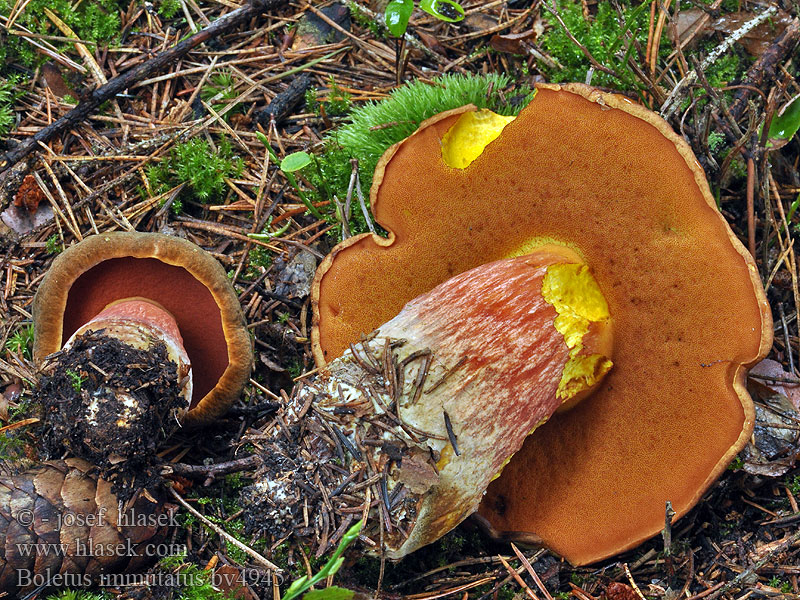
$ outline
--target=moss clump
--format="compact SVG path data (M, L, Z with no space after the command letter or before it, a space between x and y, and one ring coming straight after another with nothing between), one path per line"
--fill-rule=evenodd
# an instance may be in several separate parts
M474 104L479 108L487 108L503 115L517 114L533 95L528 87L507 95L500 94L510 84L510 78L499 73L481 76L445 75L433 80L433 85L419 80L407 84L394 91L389 98L378 102L371 102L354 110L350 115L349 122L334 134L334 139L349 155L359 158L361 170L371 175L381 155L392 145L411 135L424 120L441 112L469 104Z
M69 0L31 0L15 21L16 24L38 34L61 36L65 35L56 28L45 13L45 7L54 13L75 32L78 38L90 44L108 44L120 33L120 10L127 7L127 1L121 4L119 0L90 0L74 3ZM4 75L8 67L13 63L18 63L31 69L47 58L43 55L39 54L31 44L19 36L7 36L0 43L0 75ZM0 15L8 17L15 4L14 0L0 0ZM74 45L64 42L52 41L58 52L74 52Z
M109 600L112 596L106 592L92 592L84 590L79 590L67 589L48 596L47 600Z
M12 335L8 338L5 345L7 350L20 355L29 360L32 360L32 348L34 336L34 328L32 324L28 324L21 327Z
M233 155L230 143L224 138L220 138L215 152L205 139L195 138L184 143L177 144L172 150L169 157L146 169L152 194L161 194L182 183L188 184L182 193L187 197L191 196L205 203L221 199L226 191L225 179L240 175L243 167L241 160Z
M181 4L179 0L162 0L159 5L158 10L159 15L166 19L172 19L181 9Z
M615 71L620 78L595 70L591 84L631 91L640 87L636 77L627 64L625 50L633 45L626 39L629 34L644 48L647 42L649 22L649 3L643 3L623 7L619 14L611 2L600 2L597 6L597 13L591 21L585 20L581 3L568 0L556 0L556 7L559 15L573 36L584 45L599 63ZM549 80L556 83L561 82L584 81L592 65L580 49L567 35L563 27L549 11L543 11L543 16L550 26L541 41L542 48L562 65L564 69L551 69L543 66ZM665 43L661 45L661 52L668 52L668 39L664 37Z
M235 80L231 71L223 70L212 75L207 83L202 89L200 93L201 98L206 102L211 104L213 110L218 113L222 111L233 100L238 96ZM231 115L242 112L241 104L235 103L231 108L223 117L227 123Z
M315 114L320 115L324 111L325 115L330 116L334 116L343 115L350 111L352 107L351 95L340 88L333 76L330 75L327 92L323 92L325 99L320 100L320 91L315 88L309 88L305 94L305 101L307 109Z
M0 77L0 137L7 135L13 127L15 120L13 108L16 101L22 94L18 87L21 82L21 78L16 75L10 75L7 80ZM2 43L0 43L0 56L3 54ZM0 72L2 72L2 60L0 57Z
M159 561L158 568L166 574L172 576L165 581L173 581L178 585L170 586L169 595L173 600L227 600L233 597L215 588L212 578L212 572L187 561L186 555L175 555L165 557ZM162 588L161 592L168 592Z
M262 273L264 269L268 269L272 263L272 256L269 250L262 246L253 246L248 253L248 263L241 275L242 279L250 281L256 280Z
M243 517L230 518L241 511L241 507L238 502L241 490L246 483L240 473L234 473L227 476L210 487L203 490L204 496L194 492L190 496L195 499L206 519L221 526L227 533L239 541L259 552L265 552L268 548L266 539L253 539L245 533L245 529ZM250 557L236 545L225 542L225 553L231 559L241 564L246 564ZM191 527L204 526L195 516L189 513L184 513L180 521L183 527Z

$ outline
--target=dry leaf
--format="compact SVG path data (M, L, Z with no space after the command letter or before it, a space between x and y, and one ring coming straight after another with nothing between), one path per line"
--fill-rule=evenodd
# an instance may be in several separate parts
M616 582L612 582L607 587L605 595L608 600L639 600L639 597L631 586L623 583Z
M779 11L775 16L750 31L738 41L749 53L755 56L761 56L764 52L783 31L792 20L790 15L784 11ZM728 36L758 15L752 12L737 12L723 15L717 19L708 23L695 37L699 40L715 31ZM691 36L694 36L698 22L706 13L699 9L681 10L678 16L676 24L678 36L681 43Z
M793 380L798 379L794 375L784 370L781 364L771 359L764 359L749 370L750 377L754 378L767 387L777 393L783 395L790 400L796 410L800 411L800 383L792 383L784 380ZM758 376L763 376L767 379L762 379ZM771 378L776 381L770 381Z
M785 395L778 393L760 382L751 378L747 386L755 404L756 422L750 441L741 454L744 464L743 469L751 474L773 477L782 476L793 467L800 448L800 431L798 427L800 416L795 408Z
M505 52L515 54L525 54L527 50L525 44L526 41L535 39L536 35L532 28L524 32L513 34L494 35L490 40L490 44L493 49L500 52Z
M14 200L14 206L19 207L24 207L32 214L36 213L39 205L44 198L44 195L33 175L30 174L25 177L16 194Z
M738 41L749 53L755 56L761 56L784 30L792 20L791 16L780 9L776 14L765 22L751 30ZM739 29L743 25L758 15L752 12L738 12L724 15L711 24L710 28L728 35Z
M412 493L419 494L423 494L439 482L439 477L435 470L424 455L414 454L402 459L399 478Z
M223 565L216 569L213 576L213 582L216 588L223 592L227 598L235 598L238 600L257 600L257 598L245 583L245 575L243 571L231 565Z
M436 36L427 33L427 32L420 30L419 29L416 33L424 45L430 50L441 55L445 56L447 55L446 50L441 44Z

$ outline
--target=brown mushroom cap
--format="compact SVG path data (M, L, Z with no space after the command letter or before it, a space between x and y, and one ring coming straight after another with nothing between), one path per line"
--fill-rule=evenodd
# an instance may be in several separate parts
M388 150L376 169L371 199L376 219L390 234L388 240L363 234L338 245L319 269L313 289L315 358L321 364L339 355L352 342L394 316L406 302L447 279L479 264L519 254L548 240L568 245L589 265L609 305L614 331L614 367L593 395L539 428L490 487L479 512L497 536L540 540L577 565L592 562L637 545L663 529L665 504L669 499L679 517L688 511L746 442L754 424L753 404L744 387L745 369L765 355L772 342L771 316L754 262L717 211L703 172L686 143L658 116L620 96L601 93L584 85L543 85L527 108L464 171L448 167L442 160L442 138L467 107L432 117L412 136Z
M113 301L134 296L152 300L161 305L175 317L192 365L194 388L191 407L185 418L188 423L207 422L224 413L239 394L248 379L252 361L251 343L239 302L223 268L213 257L191 242L176 237L154 233L116 232L91 236L66 250L55 259L36 293L33 304L33 316L35 329L34 356L37 361L58 350L75 331Z

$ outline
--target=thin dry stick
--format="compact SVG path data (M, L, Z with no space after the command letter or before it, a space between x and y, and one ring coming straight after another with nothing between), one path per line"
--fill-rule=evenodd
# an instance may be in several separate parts
M490 582L495 579L492 577L486 577L476 581L453 588L431 595L422 595L406 596L407 600L435 600L454 594L471 589Z
M499 560L507 570L511 576L515 579L520 586L525 592L527 596L533 600L539 600L538 598L528 585L527 585L515 569L513 569L510 565L502 556L498 555Z
M755 213L754 208L755 167L755 163L751 155L747 159L747 181L746 194L747 216L748 240L748 249L753 258L756 259Z
M552 596L546 588L538 575L533 568L530 562L515 544L511 543L511 547L537 586L546 597L549 600L554 600Z
M170 65L199 45L240 25L259 15L263 11L282 5L286 0L253 0L252 2L219 18L206 28L188 38L166 51L112 79L106 84L93 91L89 97L65 115L50 125L42 129L0 158L0 178L7 174L12 166L33 152L40 142L45 143L83 121L106 101L111 99L137 82Z
M67 214L71 222L74 227L74 231L77 232L77 240L82 241L83 237L80 232L80 228L74 213L72 209L71 204L64 191L57 177L47 161L41 161L51 179L64 205Z
M798 286L797 263L789 226L776 184L770 172L769 174L769 184L773 191L781 218L787 234L787 245L789 249L789 265L792 278L793 293L795 305L796 315L800 316L800 294L798 291ZM798 360L800 360L800 346L798 349ZM787 352L791 352L791 348L787 348Z
M208 519L190 505L170 486L169 490L172 496L187 510L201 521L206 526L242 551L246 553L259 563L267 568L276 572L281 572L280 568L268 560L259 553L247 546L226 532L220 527Z
M664 5L659 7L660 12L657 24L656 24L651 52L649 59L650 73L655 75L659 49L660 45L660 41L665 23L668 17L668 11L672 0L667 0Z
M729 581L723 585L712 594L708 596L710 600L714 600L729 590L738 586L748 580L776 554L783 552L790 548L800 541L800 530L785 538L779 543L771 547L769 551L759 560L755 562L736 576L733 580Z
M626 562L623 566L627 577L632 587L641 600L647 600L643 594L636 583Z
M704 72L713 64L739 40L753 29L773 16L777 10L774 4L752 19L743 24L740 28L736 30L718 46L702 61L700 67ZM684 89L695 82L698 76L697 70L691 70L673 89L660 109L661 116L666 119L670 118L679 107Z

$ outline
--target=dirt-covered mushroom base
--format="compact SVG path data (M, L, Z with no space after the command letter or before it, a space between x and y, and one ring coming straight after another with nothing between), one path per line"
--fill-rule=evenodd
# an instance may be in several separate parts
M186 408L184 399L180 397L176 364L168 359L166 346L160 341L146 350L136 349L99 331L90 331L76 338L70 349L54 356L47 365L35 398L42 410L44 452L49 457L60 457L65 450L103 468L104 475L115 482L115 493L124 497L128 494L122 487L132 490L148 486L158 480L155 464L155 451L159 444L179 427L178 417Z

